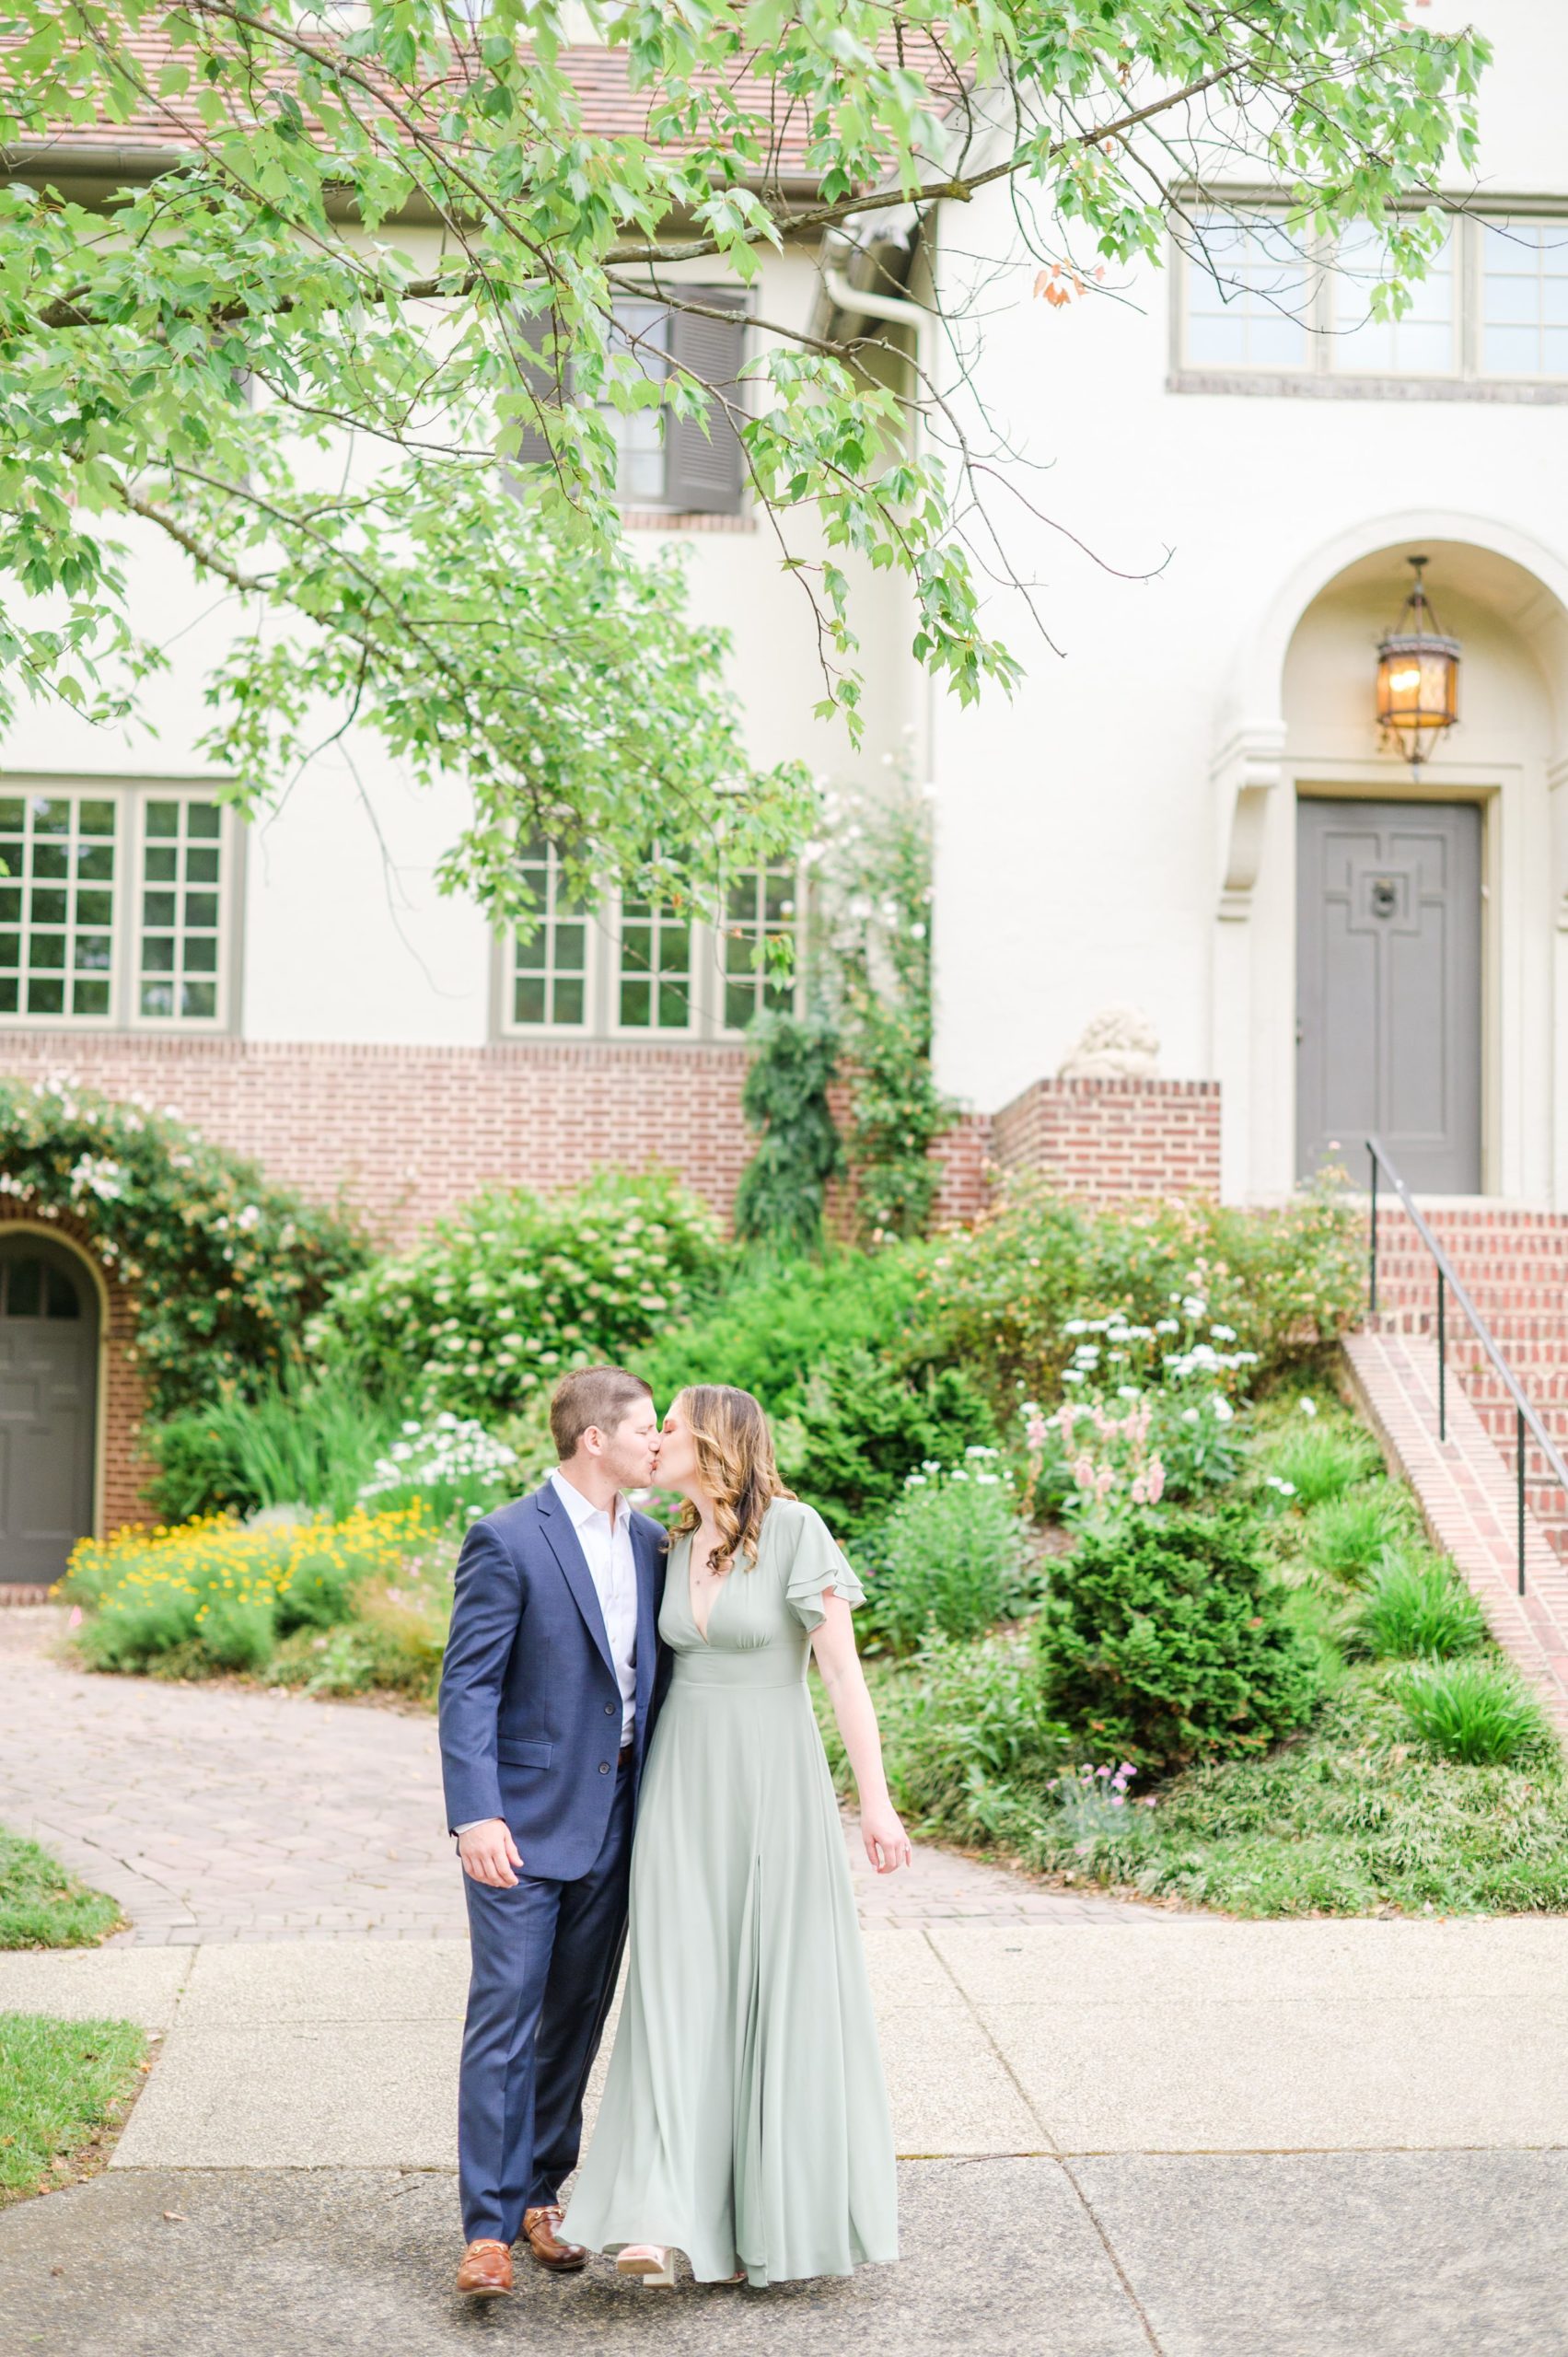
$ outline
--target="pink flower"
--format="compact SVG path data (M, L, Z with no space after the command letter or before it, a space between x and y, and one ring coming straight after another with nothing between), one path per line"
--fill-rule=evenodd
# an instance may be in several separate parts
M1166 1477L1162 1461L1156 1457L1150 1460L1147 1478L1148 1504L1157 1505L1163 1493Z
M82 1609L79 1605L72 1608L68 1620L68 1627L74 1630L82 1624L84 1618Z
M1132 1503L1136 1505L1144 1505L1148 1502L1144 1481L1140 1477L1132 1484L1131 1493Z
M1092 1460L1086 1455L1081 1455L1074 1462L1073 1469L1073 1478L1077 1488L1088 1490L1095 1486L1095 1469Z
M1101 1468L1095 1482L1096 1495L1103 1500L1113 1485L1116 1478L1114 1469L1108 1464Z

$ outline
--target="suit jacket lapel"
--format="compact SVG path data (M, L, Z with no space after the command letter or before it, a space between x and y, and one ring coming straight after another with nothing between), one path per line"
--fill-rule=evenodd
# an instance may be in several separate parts
M593 1641L607 1667L614 1674L614 1666L598 1596L573 1524L548 1480L535 1495L546 1537Z
M659 1590L660 1543L656 1534L634 1522L633 1526L633 1554L637 1568L638 1599L637 1640L635 1664L638 1722L644 1721L653 1690L656 1657Z

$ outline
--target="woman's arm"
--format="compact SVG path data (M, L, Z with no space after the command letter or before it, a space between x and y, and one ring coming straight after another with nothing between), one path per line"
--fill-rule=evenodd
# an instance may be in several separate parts
M813 1650L858 1787L862 1835L867 1858L878 1874L911 1864L911 1844L888 1794L877 1716L856 1651L851 1609L834 1592L825 1589L820 1599L826 1618L812 1636Z

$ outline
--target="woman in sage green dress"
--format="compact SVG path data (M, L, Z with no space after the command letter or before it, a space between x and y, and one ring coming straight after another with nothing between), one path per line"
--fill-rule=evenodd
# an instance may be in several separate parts
M878 1873L909 1864L909 1841L887 1795L875 1713L855 1652L849 1607L865 1600L858 1581L819 1515L781 1486L764 1414L748 1392L704 1385L679 1394L665 1421L656 1480L685 1498L671 1545L658 1631L675 1658L643 1782L632 1868L628 1968L620 2022L595 2134L561 2231L651 2285L674 2282L674 2252L684 2251L697 2281L769 2282L849 2274L857 2263L897 2258L895 2156L869 1988L836 1800L805 1682L814 1648L858 1782L866 1855Z

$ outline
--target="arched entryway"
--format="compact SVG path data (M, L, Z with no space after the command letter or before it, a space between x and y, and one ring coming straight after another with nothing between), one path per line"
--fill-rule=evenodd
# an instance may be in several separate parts
M1498 525L1430 514L1371 523L1322 551L1283 588L1253 638L1235 687L1232 729L1214 770L1227 836L1215 960L1215 1062L1227 1103L1227 1192L1272 1195L1329 1156L1365 1175L1364 1134L1379 1131L1416 1188L1439 1196L1489 1195L1568 1206L1568 1075L1558 1060L1568 994L1568 566ZM1413 551L1429 556L1428 583L1444 623L1462 643L1459 724L1417 775L1376 737L1372 693L1377 641L1399 611Z
M0 1585L35 1585L58 1579L77 1539L93 1532L100 1318L99 1293L86 1262L55 1239L27 1230L0 1236Z

